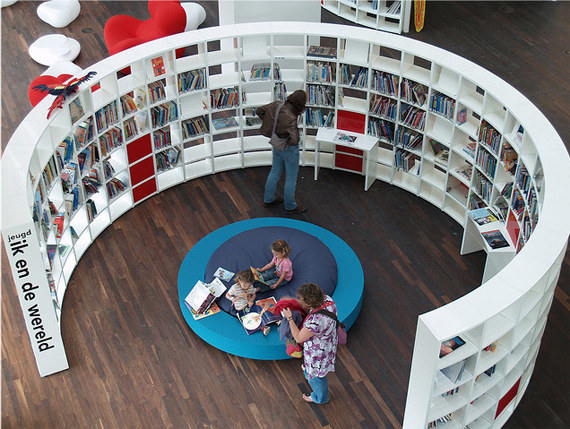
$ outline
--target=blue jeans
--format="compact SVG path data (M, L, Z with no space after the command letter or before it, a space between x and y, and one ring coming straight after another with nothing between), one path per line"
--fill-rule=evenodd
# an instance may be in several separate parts
M267 284L268 286L264 285L260 283L260 292L264 292L272 289L269 286L273 286L279 280L279 276L278 276L273 268L263 272L260 275L261 280ZM283 279L279 286L280 287L285 286L288 282L287 280Z
M313 401L318 404L326 404L329 400L329 396L328 381L326 377L318 377L308 378L307 372L305 368L304 374L309 384L313 390L310 396Z
M273 148L272 153L272 167L266 181L264 197L264 203L272 203L276 197L275 193L278 182L284 170L285 171L284 201L286 210L294 210L297 206L295 199L295 194L299 165L299 148L297 144L294 146L288 146L283 152Z

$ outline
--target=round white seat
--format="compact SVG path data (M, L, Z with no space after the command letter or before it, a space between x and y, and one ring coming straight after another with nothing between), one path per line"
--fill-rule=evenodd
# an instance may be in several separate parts
M78 17L81 9L79 0L52 0L41 3L37 8L37 14L41 20L56 28L61 28L65 27Z
M189 31L194 30L205 21L206 17L206 12L204 8L200 4L196 3L188 2L181 2L181 5L184 9L186 13L186 17L187 23L184 31Z
M42 74L43 75L58 76L62 74L78 75L84 70L74 63L70 61L59 61L49 66Z
M79 55L81 48L79 42L62 34L53 34L39 37L29 48L29 53L32 59L43 65L49 66L62 61L73 61Z
M0 3L0 7L5 7L10 6L17 2L17 0L1 0Z

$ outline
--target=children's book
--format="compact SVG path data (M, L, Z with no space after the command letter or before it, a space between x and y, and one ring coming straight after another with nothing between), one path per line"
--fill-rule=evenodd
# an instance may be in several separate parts
M199 320L217 313L221 311L219 307L215 302L211 304L211 305L207 310L202 313L198 313L186 302L185 301L186 306L192 315L194 319L195 320Z
M487 208L482 208L474 210L469 212L469 216L479 225L484 225L498 220L494 213L493 213Z
M250 268L253 274L256 281L264 284L268 284L266 282L262 280L261 273L255 268L250 266Z
M209 309L214 300L220 296L226 291L226 287L219 278L215 278L211 283L207 284L201 281L197 282L185 299L185 303L191 307L197 313L202 314Z
M214 274L215 277L219 278L224 281L228 282L232 279L235 274L235 273L225 269L221 267L219 267Z
M276 300L273 296L265 299L259 300L250 308L247 307L243 310L236 311L238 319L244 328L247 334L250 335L260 330L267 325L278 322L282 319L281 315L274 313L276 302Z
M465 342L461 337L457 336L449 340L442 342L440 349L440 354L439 356L440 358L447 355L461 346L465 344Z
M510 246L506 239L499 230L494 230L487 232L482 232L482 235L492 249L496 249Z
M159 76L165 73L165 68L164 61L161 55L158 57L151 60L152 66L153 71L155 76Z

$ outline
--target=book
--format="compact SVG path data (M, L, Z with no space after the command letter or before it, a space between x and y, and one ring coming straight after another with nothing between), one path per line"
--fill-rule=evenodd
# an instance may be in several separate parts
M219 278L224 281L228 282L232 279L235 274L235 273L225 269L221 267L219 267L214 274L215 277Z
M492 249L496 249L510 246L506 239L503 235L499 230L493 230L486 232L482 232L482 235Z
M136 94L134 101L136 106L138 109L142 109L145 105L146 93L142 88L138 88Z
M467 109L464 108L460 110L459 111L457 115L457 121L458 125L460 125L464 124L467 120Z
M267 285L267 283L266 282L262 280L261 273L255 268L250 266L250 268L254 276L256 282L258 282ZM254 284L255 286L255 281Z
M65 213L63 212L59 212L57 216L56 216L54 220L53 225L55 229L55 234L56 238L61 238L63 231L64 222L65 218Z
M227 118L222 118L212 119L212 124L216 130L224 129L226 128L237 127L238 123L235 117L225 117Z
M236 311L238 319L244 328L247 334L250 335L260 330L267 325L278 322L282 319L281 315L274 312L276 300L273 296L268 298L256 301L254 305L250 308L246 307L245 309Z
M307 54L307 56L319 57L326 58L336 58L337 54L336 48L334 47L330 47L314 46L314 45L309 47Z
M165 68L164 61L161 55L158 57L151 60L153 72L154 72L155 77L159 76L165 73Z
M466 359L439 370L453 383L460 381L465 368L466 363Z
M479 225L484 225L498 220L494 213L493 213L487 208L481 208L474 210L468 212L469 216Z
M463 149L464 152L470 156L470 157L475 158L476 144L476 142L472 141L468 143L467 144Z
M221 311L218 305L214 302L211 304L209 308L202 313L197 313L186 301L185 304L195 320L199 320L203 318L207 317L220 312Z
M337 132L337 134L333 137L333 141L335 141L350 144L354 144L356 141L358 137L357 136L353 136L342 132Z
M185 301L196 313L201 314L208 310L213 301L224 293L227 288L221 281L219 278L215 278L211 283L207 284L199 280L192 289L185 299Z
M441 343L439 356L440 358L447 355L458 348L465 344L465 342L461 337L457 336L453 338L445 341Z

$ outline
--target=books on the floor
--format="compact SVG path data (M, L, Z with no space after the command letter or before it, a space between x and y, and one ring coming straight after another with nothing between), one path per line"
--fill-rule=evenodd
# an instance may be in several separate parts
M244 328L247 334L250 335L260 330L267 325L278 322L282 319L281 315L274 313L275 306L277 302L273 296L265 299L259 300L250 308L247 307L243 310L236 311L238 319Z
M484 225L498 220L494 213L493 213L487 208L482 208L474 210L468 212L469 216L479 225Z
M445 341L441 343L439 356L440 358L447 355L461 346L465 344L465 342L461 337L457 336L453 338Z
M213 302L207 310L202 313L198 313L186 302L184 302L195 320L199 320L203 318L207 317L220 312L221 311L218 305L214 302Z
M232 279L235 274L235 273L225 269L223 267L219 267L214 274L215 277L219 278L224 281L228 282Z
M492 230L494 231L482 232L483 239L484 238L492 249L496 249L510 246L506 239L503 235L499 230Z
M219 278L215 278L211 283L207 284L201 281L198 281L187 296L186 295L185 301L196 313L201 314L208 310L213 301L220 296L226 291L226 287Z

